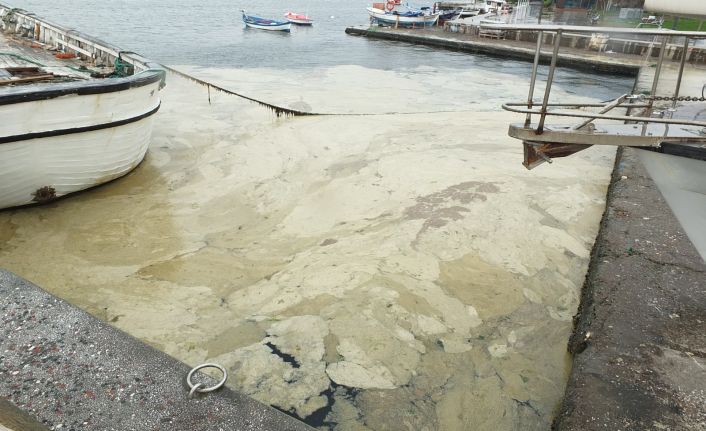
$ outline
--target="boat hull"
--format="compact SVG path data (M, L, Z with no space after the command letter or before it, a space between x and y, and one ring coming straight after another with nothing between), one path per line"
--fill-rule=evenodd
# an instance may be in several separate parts
M110 84L121 90L100 92L98 86L77 86L74 93L60 87L62 95L56 96L57 89L47 85L43 91L24 92L26 102L11 103L13 94L0 96L0 117L12 119L0 125L0 208L5 208L45 202L113 180L127 174L142 161L149 146L154 115L160 107L159 93L160 81L156 80L132 86L128 77Z
M313 21L304 19L288 18L287 19L288 21L293 24L300 25L312 25L313 23Z
M261 30L290 32L291 28L291 24L287 21L272 20L258 17L246 14L245 11L242 11L242 19L246 26L247 27Z
M288 22L297 25L301 25L305 26L313 24L313 20L307 17L306 15L293 13L289 12L284 15Z
M439 18L439 14L437 13L431 15L410 17L388 13L379 9L368 7L367 10L372 19L384 24L396 26L404 26L408 27L413 26L430 26L435 24Z
M254 23L245 22L246 27L262 30L272 31L276 31L291 32L291 25L288 21L286 24L274 25L262 25Z

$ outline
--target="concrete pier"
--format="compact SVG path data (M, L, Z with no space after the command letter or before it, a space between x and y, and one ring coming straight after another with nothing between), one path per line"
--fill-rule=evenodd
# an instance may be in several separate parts
M537 32L515 29L486 29L476 24L463 24L446 22L443 27L427 27L422 29L396 28L375 26L365 27L350 27L345 30L347 34L390 40L394 40L454 50L533 61L537 38ZM562 48L558 65L601 73L622 74L632 76L637 73L630 66L638 68L644 66L647 57L652 57L655 61L660 55L661 46L649 38L638 39L621 37L620 34L589 33L568 31L562 34L561 44ZM699 46L689 46L686 52L686 61L691 64L702 64L706 62L706 48ZM665 48L665 60L679 62L685 53L682 43L669 42ZM541 59L548 63L554 39L554 33L544 32L542 44L548 52Z
M347 34L385 40L391 40L477 54L481 54L525 61L533 61L536 47L535 43L510 40L485 39L463 34L444 32L437 29L422 30L416 29L397 29L378 27L350 27L345 30ZM628 76L636 76L644 61L639 56L617 55L604 55L594 52L573 48L562 48L557 63L559 67L568 67L583 71ZM547 52L543 51L540 60L542 64L548 64L551 58L551 52L546 48Z
M0 269L0 353L0 399L5 398L32 419L51 429L138 430L264 430L303 431L311 429L299 421L239 393L226 388L189 399L185 379L190 367L78 309L27 281ZM16 431L39 429L34 425L27 427L28 422L15 420L20 414L7 415L9 409L0 404L0 431L4 426ZM212 383L213 379L202 374L199 381Z
M574 363L564 402L554 425L556 430L641 429L706 430L706 317L705 264L687 237L640 160L639 153L643 150L627 149L618 156L601 230L594 249L573 336L569 347L574 355Z

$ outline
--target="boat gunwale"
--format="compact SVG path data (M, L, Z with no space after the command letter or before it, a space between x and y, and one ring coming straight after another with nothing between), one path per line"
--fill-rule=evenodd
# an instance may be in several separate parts
M162 70L147 70L131 76L119 78L106 78L89 81L78 81L59 83L37 83L9 89L0 93L0 106L27 102L47 100L70 95L77 96L117 92L145 86L163 80L166 72Z

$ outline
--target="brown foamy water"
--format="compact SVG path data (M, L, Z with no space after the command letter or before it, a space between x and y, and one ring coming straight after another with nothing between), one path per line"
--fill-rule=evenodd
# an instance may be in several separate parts
M570 365L565 348L590 252L599 224L615 150L596 147L529 172L521 166L522 145L506 136L508 123L522 119L504 112L466 88L450 90L415 85L420 77L403 77L388 89L374 84L391 81L394 73L355 67L334 67L323 72L323 86L293 85L300 77L277 71L197 70L199 76L291 105L308 106L314 111L359 113L436 111L445 108L475 112L364 116L333 116L278 118L254 104L212 90L209 105L207 89L170 74L146 161L125 178L45 206L0 212L0 265L187 363L220 362L233 372L228 385L317 425L340 430L394 430L547 429L562 396ZM494 90L520 100L525 89L499 79ZM439 82L460 78L440 75Z

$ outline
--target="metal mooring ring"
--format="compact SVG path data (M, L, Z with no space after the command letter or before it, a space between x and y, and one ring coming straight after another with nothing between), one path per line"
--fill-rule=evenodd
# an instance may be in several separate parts
M190 389L189 397L192 397L195 392L202 393L206 393L214 391L222 387L225 383L228 377L226 369L222 366L217 364L211 363L206 363L197 366L190 370L188 374L186 379L187 383L191 390ZM222 372L223 376L219 382L213 386L209 387L204 387L203 383L194 384L192 381L192 377L195 372L204 368L217 368Z

